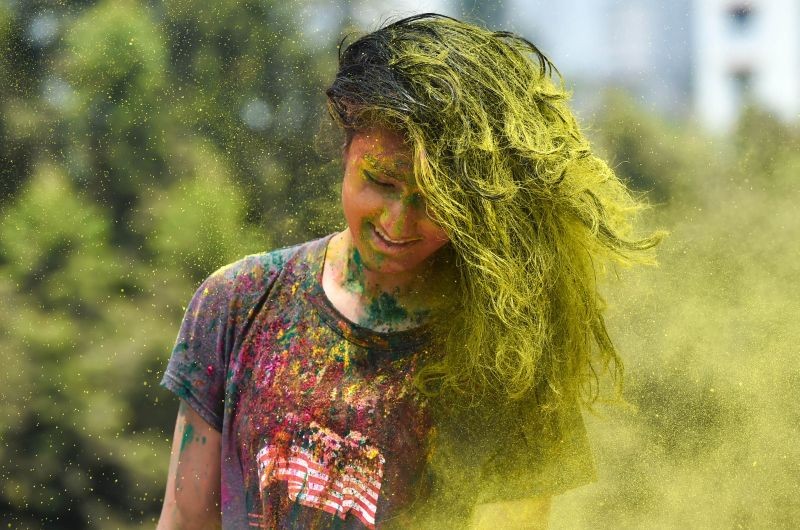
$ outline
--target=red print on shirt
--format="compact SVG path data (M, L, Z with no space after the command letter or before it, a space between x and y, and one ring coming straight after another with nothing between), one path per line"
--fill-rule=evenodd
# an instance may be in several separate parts
M385 458L361 433L354 431L343 437L313 421L308 427L301 428L294 432L280 431L257 453L259 486L262 493L277 481L286 481L290 500L306 506L319 509L344 519L350 512L370 529L374 529L376 510L382 482Z

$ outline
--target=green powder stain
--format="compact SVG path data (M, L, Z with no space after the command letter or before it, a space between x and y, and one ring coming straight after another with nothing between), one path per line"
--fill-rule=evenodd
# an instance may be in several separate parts
M190 383L183 381L177 389L177 394L180 398L187 399L192 395L192 388Z
M187 423L183 433L181 444L180 452L182 453L188 444L191 442L194 437L194 428L191 423Z
M360 272L363 271L363 261L357 248L354 248L353 256L353 260L352 260L355 270Z
M359 278L363 277L364 265L361 256L358 250L354 248L351 260L348 260L343 287L344 286L348 291L359 294L363 294L364 288Z
M395 323L405 321L408 317L408 312L398 304L396 298L386 293L381 293L376 299L371 302L367 309L368 318L372 321L379 321L389 323Z
M420 210L424 208L425 203L424 199L420 193L416 192L405 197L403 201L405 206L415 209Z

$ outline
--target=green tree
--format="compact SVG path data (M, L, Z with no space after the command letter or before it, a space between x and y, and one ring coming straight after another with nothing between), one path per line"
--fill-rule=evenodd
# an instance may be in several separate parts
M3 487L0 491L1 520L12 527L133 528L154 520L160 510L177 403L174 397L157 386L172 347L185 306L201 280L218 267L249 254L319 235L334 225L336 168L312 148L320 120L322 86L332 67L333 48L326 58L302 43L292 6L274 2L103 2L0 6L0 48L10 51L0 56L0 101L0 159L3 175L0 220L0 326L7 369L3 375ZM56 20L46 44L33 44L30 27Z
M133 275L122 254L110 246L110 224L107 214L76 190L58 167L41 164L13 205L4 212L0 225L0 252L5 259L0 271L4 306L0 317L5 334L4 343L12 369L3 371L4 433L5 445L3 503L12 514L15 525L35 527L39 524L77 528L87 523L82 517L95 512L92 502L106 502L108 506L128 507L137 504L135 482L153 468L152 448L121 465L106 457L103 450L109 445L126 446L114 437L134 413L126 394L142 392L129 374L136 373L143 356L128 356L109 340L120 326L120 319L135 313L135 306L125 299L124 291ZM113 480L122 480L122 485L132 488L126 494L111 485ZM131 493L134 499L122 500Z

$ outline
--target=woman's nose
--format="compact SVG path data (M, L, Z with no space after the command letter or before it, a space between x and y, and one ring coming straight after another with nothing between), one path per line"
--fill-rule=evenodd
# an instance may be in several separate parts
M405 198L400 198L389 202L385 207L380 219L383 229L388 237L397 240L401 240L415 235L413 232L415 209L411 203Z

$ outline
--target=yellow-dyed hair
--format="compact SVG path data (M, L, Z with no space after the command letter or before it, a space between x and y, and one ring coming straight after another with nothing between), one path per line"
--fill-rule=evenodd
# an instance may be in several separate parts
M381 124L404 132L413 150L415 177L429 213L449 234L455 266L458 297L436 333L443 353L422 368L417 384L425 393L455 397L497 395L510 399L533 397L539 411L552 412L582 396L591 402L596 396L597 365L609 369L621 382L622 364L605 328L603 299L598 292L598 279L610 264L653 263L652 249L664 235L661 231L640 239L632 236L635 214L646 206L592 150L568 105L569 95L557 70L535 45L513 33L489 30L437 14L422 14L391 23L340 48L339 71L327 94L330 114L349 133Z

